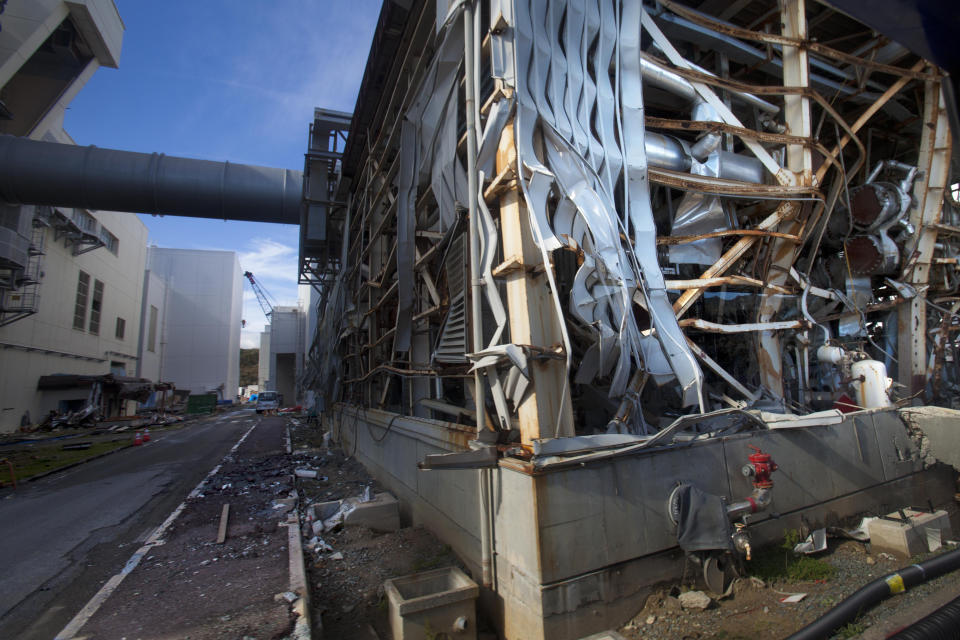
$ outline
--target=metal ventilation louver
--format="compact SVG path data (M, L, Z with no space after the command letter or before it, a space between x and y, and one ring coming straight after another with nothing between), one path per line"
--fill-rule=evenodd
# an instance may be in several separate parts
M446 257L445 264L450 304L434 355L434 361L442 363L457 364L466 363L467 340L466 329L466 266L465 235L461 234L452 240Z

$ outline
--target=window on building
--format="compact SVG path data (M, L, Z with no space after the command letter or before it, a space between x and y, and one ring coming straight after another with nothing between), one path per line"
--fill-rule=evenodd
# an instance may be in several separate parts
M123 340L125 333L125 319L117 317L116 322L116 330L115 334L117 339Z
M83 330L86 323L86 311L89 293L89 283L90 279L88 274L81 270L79 274L75 305L75 312L73 325L74 329Z
M91 303L90 317L88 331L93 334L99 335L104 286L103 281L95 280L94 282L93 293Z
M148 331L147 350L151 352L156 352L156 342L157 324L158 310L155 306L151 305L149 318Z
M119 239L111 233L105 228L101 226L99 237L109 251L115 255L118 255Z

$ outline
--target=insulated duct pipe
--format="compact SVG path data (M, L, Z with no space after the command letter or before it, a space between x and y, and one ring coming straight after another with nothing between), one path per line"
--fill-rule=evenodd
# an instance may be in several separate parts
M671 136L645 131L645 152L650 166L682 172L690 171L694 157L689 143ZM755 183L763 183L767 173L765 168L756 157L721 150L717 152L719 159L719 178Z
M302 172L291 170L168 156L158 153L151 154L54 143L6 135L0 137L0 198L14 204L29 204L246 221L299 224L302 198Z

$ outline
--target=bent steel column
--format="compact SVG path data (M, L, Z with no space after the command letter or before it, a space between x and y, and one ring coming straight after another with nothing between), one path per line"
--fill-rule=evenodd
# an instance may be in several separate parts
M782 353L779 336L775 331L762 331L759 336L757 356L760 367L761 384L776 398L784 397ZM764 279L768 284L782 286L787 282L789 271L797 256L798 246L793 240L777 239L770 244L771 264ZM807 138L813 136L809 98L798 95L786 95L784 112L786 125L791 134ZM784 85L790 87L809 87L809 69L807 52L799 47L783 46ZM805 11L805 0L787 0L781 4L782 35L802 40L807 39L807 25ZM807 146L790 144L786 149L787 168L795 175L797 184L807 186L813 184L812 158L811 149ZM782 297L775 293L763 292L758 321L763 323L773 321L781 309ZM803 226L802 209L798 203L793 203L791 212L776 230L791 235L797 235ZM800 379L800 388L805 387L806 381Z
M299 224L302 195L302 172L292 170L186 158L47 142L0 135L0 198L10 203L29 204L246 221Z

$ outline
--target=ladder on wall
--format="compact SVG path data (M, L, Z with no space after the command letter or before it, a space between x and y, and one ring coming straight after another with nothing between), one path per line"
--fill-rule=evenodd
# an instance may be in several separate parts
M0 326L4 326L25 318L38 312L40 297L40 283L42 272L43 257L45 253L46 224L40 216L35 216L33 221L27 268L16 278L15 289L0 291Z

